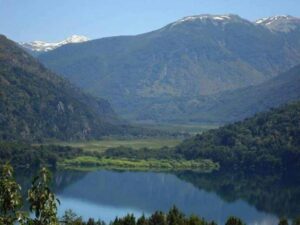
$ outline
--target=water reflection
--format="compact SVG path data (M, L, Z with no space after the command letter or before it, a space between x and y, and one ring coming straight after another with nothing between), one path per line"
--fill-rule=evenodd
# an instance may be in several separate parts
M294 219L300 216L300 174L295 173L277 174L269 175L249 174L238 172L235 173L223 171L218 171L210 174L201 174L189 172L185 172L177 174L179 178L191 183L200 189L216 193L224 200L227 202L233 202L241 199L254 206L257 210L277 215L277 217L284 217Z
M168 211L174 204L187 214L196 214L209 220L213 220L220 224L224 224L229 215L234 215L239 217L249 224L276 224L279 217L287 217L292 219L300 215L300 181L299 176L283 175L261 176L262 175L225 172L221 171L208 174L189 172L179 172L175 174L147 172L117 172L104 170L91 172L65 171L57 171L53 172L54 183L53 188L61 201L58 214L62 215L64 211L71 208L79 215L86 219L90 217L99 218L107 222L111 221L117 216L123 216L129 213L133 213L137 216L144 214L148 215L157 210ZM16 173L18 182L23 186L24 193L30 185L29 177L33 177L35 172L22 170Z
M110 221L117 216L121 216L129 213L133 213L138 216L143 213L149 214L157 210L167 211L174 204L184 211L187 214L195 214L203 217L209 220L214 220L220 224L224 224L229 215L234 215L239 217L249 224L275 224L277 221L277 216L256 209L244 200L238 199L228 202L211 190L205 190L189 181L189 182L182 180L188 175L183 173L178 175L163 173L141 172L124 172L120 173L111 171L96 171L87 173L75 182L57 191L62 203L60 212L70 208L85 218L91 217L100 218L106 221Z

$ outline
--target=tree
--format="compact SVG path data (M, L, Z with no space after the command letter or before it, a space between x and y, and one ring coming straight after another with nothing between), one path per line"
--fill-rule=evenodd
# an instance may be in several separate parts
M64 225L79 225L83 224L82 218L77 216L76 213L74 213L71 209L66 211L65 212L62 218L62 221Z
M1 177L0 182L0 224L11 225L13 225L16 221L21 222L22 218L21 213L17 211L21 208L22 204L21 189L20 185L15 182L13 175L13 168L8 164L6 164L3 168Z
M167 224L170 225L184 225L185 223L185 218L184 214L180 212L176 206L173 206L170 210L167 216Z
M38 176L33 179L32 185L28 192L28 200L30 204L30 211L34 213L36 218L32 220L34 225L58 225L57 212L57 204L59 204L59 200L56 198L54 193L52 193L49 187L51 179L50 172L46 168L42 168Z
M149 223L149 222L146 218L144 214L137 220L137 225L148 225Z
M300 217L295 219L294 218L293 225L300 225Z
M206 225L206 222L202 219L197 216L193 215L191 215L188 219L187 221L187 225Z
M287 219L283 218L281 218L278 224L279 225L289 225Z
M133 214L129 214L125 216L122 220L122 224L125 225L136 225L136 220Z
M165 215L160 211L156 211L154 214L153 213L149 219L149 225L167 225Z
M230 216L225 224L226 225L243 225L245 224L241 221L242 220L236 217L231 216L231 218Z

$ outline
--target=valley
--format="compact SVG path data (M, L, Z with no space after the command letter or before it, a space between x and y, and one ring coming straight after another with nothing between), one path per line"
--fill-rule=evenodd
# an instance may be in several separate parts
M169 3L161 15L156 14L166 2L145 1L132 11L127 9L136 6L137 0L119 2L117 8L108 1L104 6L102 0L76 4L77 0L69 4L56 0L45 8L41 7L42 2L29 2L14 4L3 3L5 10L20 19L9 16L16 27L5 25L7 21L0 6L0 19L1 23L0 42L0 225L224 225L300 225L300 207L300 73L300 14L270 16L275 3L262 10L256 4L246 8L241 2L234 3L248 12L241 12L220 0L216 0L225 9L219 14L193 14L200 3L196 1L191 5L191 0ZM276 10L293 12L291 5L285 2ZM220 11L214 2L208 1L211 7L208 12ZM114 31L116 24L123 24L114 35L104 35ZM22 14L28 5L30 12L26 17ZM140 18L126 24L127 18ZM173 12L178 4L182 6L177 13ZM156 15L151 19L146 19L147 15ZM258 3L262 6L266 0ZM144 27L138 31L137 26Z

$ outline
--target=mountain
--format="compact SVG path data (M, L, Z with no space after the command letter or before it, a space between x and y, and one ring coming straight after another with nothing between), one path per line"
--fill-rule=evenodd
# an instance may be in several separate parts
M253 115L258 112L266 111L271 108L277 107L291 101L300 100L300 65L299 65L283 73L272 79L258 85L232 91L227 91L211 97L211 101L198 105L193 109L194 119L202 121L206 121L210 118L219 123L226 123L244 119Z
M163 107L171 115L178 107L172 103L178 98L189 100L222 92L259 84L299 64L300 60L300 41L299 37L300 25L287 32L275 32L263 23L251 22L236 15L201 15L186 17L155 31L135 36L124 36L104 38L73 45L66 45L51 51L42 54L38 57L45 65L68 79L93 95L102 96L110 101L117 112L129 119L140 120L134 116L149 110L143 106L147 103L154 108L162 99L169 103ZM161 120L157 115L150 115L142 120Z
M300 167L300 102L298 101L264 113L260 113L251 118L213 130L208 131L193 138L185 141L176 148L176 152L188 159L203 158L207 158L219 163L224 168L241 170L246 171L272 172L277 171L289 171L290 173L298 171Z
M271 30L277 32L283 32L288 33L295 30L299 28L300 24L300 22L299 18L294 17L287 15L283 15L281 16L276 16L264 18L260 19L256 21L256 24L263 25L270 29Z
M0 134L0 140L38 140L52 138L68 140L73 139L82 139L95 138L111 134L119 134L126 129L119 125L120 121L107 101L99 98L97 99L85 94L65 80L48 70L35 59L13 42L2 35L0 37Z
M67 44L79 43L88 41L88 38L84 36L77 35L73 35L64 40L63 41L50 43L42 41L34 41L26 43L27 42L21 42L20 45L26 49L30 50L28 51L39 52L45 52L50 51Z
M171 122L194 123L214 123L221 124L244 119L255 114L255 113L267 110L273 107L277 107L290 101L299 100L300 98L300 64L290 70L260 84L235 90L222 92L214 95L207 96L180 98L162 98L154 103L151 101L144 101L142 108L138 113L133 115L133 117L139 120L147 120L151 119L157 122ZM172 111L168 111L167 109L172 109Z

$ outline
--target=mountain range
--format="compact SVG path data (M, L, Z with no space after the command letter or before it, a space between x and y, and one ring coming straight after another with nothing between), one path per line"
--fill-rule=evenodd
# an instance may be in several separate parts
M47 42L41 41L23 42L19 43L21 46L28 50L32 52L45 52L50 51L67 44L79 43L84 42L89 40L87 37L78 35L73 35L69 37L62 41L56 42Z
M172 23L160 29L140 35L103 38L72 45L66 45L39 55L38 57L47 67L63 76L86 91L94 95L103 97L111 102L117 113L126 118L137 121L157 121L164 122L166 117L174 115L179 111L188 112L190 105L185 103L194 104L193 99L214 99L215 95L228 93L248 87L262 84L297 65L300 63L300 19L289 16L277 16L263 19L252 22L235 15L199 15L186 17ZM185 115L187 121L199 120L193 118L197 111ZM233 120L241 119L245 115L237 115ZM150 112L161 111L163 115ZM221 118L211 118L212 121L217 121ZM240 102L236 102L235 108L239 107ZM179 103L184 98L185 104ZM265 105L272 108L272 103ZM262 96L257 95L258 100ZM257 111L252 109L251 113ZM268 98L272 101L272 96Z

